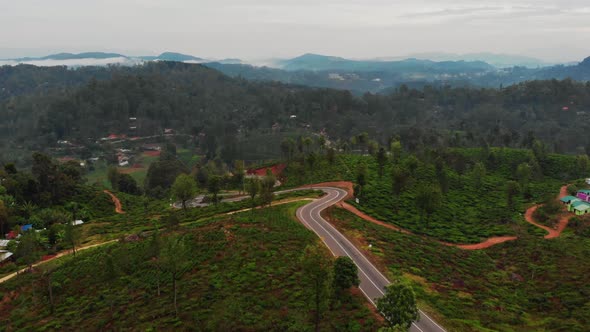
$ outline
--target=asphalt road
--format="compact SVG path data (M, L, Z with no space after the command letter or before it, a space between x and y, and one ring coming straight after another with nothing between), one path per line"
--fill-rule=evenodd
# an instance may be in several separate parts
M323 190L327 195L298 209L297 214L298 219L307 227L312 230L319 236L332 252L336 256L348 256L354 261L357 266L359 271L360 285L361 290L371 303L376 304L376 299L384 295L384 289L390 283L368 259L343 235L335 228L320 216L321 211L345 198L348 193L344 190L336 188L324 187L326 188L313 188ZM410 329L413 332L440 332L446 330L421 310L419 320L413 323Z
M384 295L384 288L391 283L346 237L324 219L321 216L321 212L325 209L341 201L347 196L347 192L342 189L330 187L313 187L314 190L323 190L327 195L308 204L298 209L296 213L299 220L308 228L315 232L323 241L335 256L348 256L354 261L357 266L359 271L360 289L372 304L376 306L376 299ZM447 331L425 313L419 310L419 320L413 323L409 331L414 332L445 332ZM234 202L249 198L246 196L240 196L224 199L223 202ZM274 192L277 194L300 190L304 190L304 188L299 189L292 189ZM180 204L175 202L175 207L180 208ZM208 205L206 202L203 206Z

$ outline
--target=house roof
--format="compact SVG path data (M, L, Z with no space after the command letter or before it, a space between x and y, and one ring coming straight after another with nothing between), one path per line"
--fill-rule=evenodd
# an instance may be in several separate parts
M4 251L5 250L0 250L0 262L2 262L6 260L12 256L13 254L12 252Z
M587 195L590 195L590 190L586 189L585 189L578 190L578 193L583 193Z
M584 203L580 204L579 204L575 206L574 205L574 210L582 211L586 211L590 209L590 204Z
M9 242L11 241L9 240L0 240L0 248L5 247L7 247Z
M560 199L563 202L568 202L576 200L580 200L579 199L573 196L568 196L570 195L566 196L565 196Z
M583 201L579 200L575 201L574 200L571 204L571 206L575 208L576 207L580 205L584 205L585 203L587 206L587 203Z
M22 226L21 225L21 230L24 231L26 231L32 229L32 224L27 224Z

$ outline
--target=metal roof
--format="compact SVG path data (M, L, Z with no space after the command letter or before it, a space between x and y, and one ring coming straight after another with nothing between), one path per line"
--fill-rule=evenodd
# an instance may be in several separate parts
M575 206L574 205L574 210L583 211L589 210L590 208L590 204L583 202L582 203Z
M566 196L565 196L560 199L560 200L564 202L568 202L576 200L580 200L579 199L573 196L568 196L570 195Z
M582 205L587 205L589 204L584 201L578 200L579 201L575 201L571 203L571 206L575 208L576 207Z

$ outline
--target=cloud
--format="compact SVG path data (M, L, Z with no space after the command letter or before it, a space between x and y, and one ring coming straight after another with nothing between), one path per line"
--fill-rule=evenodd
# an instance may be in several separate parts
M15 48L28 48L33 47L73 52L88 51L137 49L150 50L152 54L168 50L194 54L203 57L256 57L289 56L307 52L323 52L336 55L359 57L397 55L403 53L437 51L462 52L487 51L510 53L521 53L531 49L554 47L567 50L579 49L570 55L572 60L590 53L590 37L587 33L590 11L588 0L414 0L410 1L390 0L201 0L103 0L99 1L81 0L20 0L0 2L0 31L13 32L0 34L0 46Z

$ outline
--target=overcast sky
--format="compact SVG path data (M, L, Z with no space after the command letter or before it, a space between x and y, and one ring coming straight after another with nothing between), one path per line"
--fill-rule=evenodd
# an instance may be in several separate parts
M203 57L220 58L234 57L247 59L296 56L307 52L358 58L396 56L424 52L446 52L450 53L487 52L529 55L548 60L579 60L590 55L590 0L406 0L159 0L0 0L0 56L44 55L50 52L115 51L132 55L155 54L165 51L175 51Z

